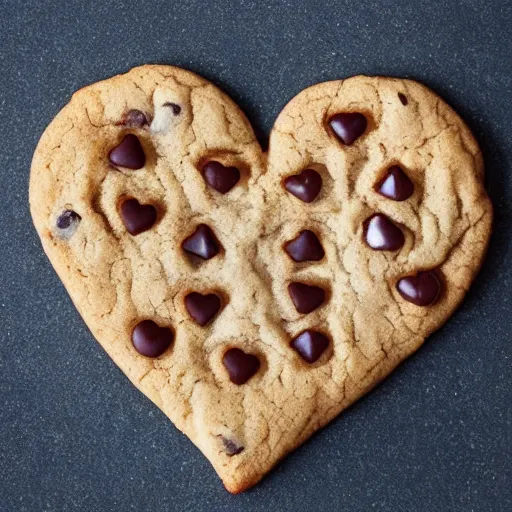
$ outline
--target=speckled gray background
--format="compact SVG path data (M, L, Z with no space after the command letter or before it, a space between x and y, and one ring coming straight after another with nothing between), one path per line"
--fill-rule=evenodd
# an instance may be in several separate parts
M0 0L0 508L1 512L208 511L464 511L505 512L512 509L512 281L510 236L512 181L512 60L511 56L512 10L511 1L290 1L286 2L252 1L69 1ZM495 230L488 259L464 304L451 321L377 389L281 463L257 488L237 497L228 494L203 456L148 400L137 392L97 345L77 313L41 249L29 217L27 187L31 155L44 128L77 88L147 62L176 64L204 75L229 93L246 112L263 139L284 104L307 85L360 73L405 76L419 79L446 98L468 122L482 146L487 164L487 185L496 209Z

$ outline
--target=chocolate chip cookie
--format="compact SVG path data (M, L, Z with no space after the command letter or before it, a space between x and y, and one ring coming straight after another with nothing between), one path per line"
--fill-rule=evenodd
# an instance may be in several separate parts
M41 138L34 155L30 183L30 210L44 249L92 333L135 386L148 396L206 455L230 492L238 493L258 482L279 460L378 383L450 317L466 293L483 260L490 235L492 208L484 188L482 154L466 125L437 95L418 83L408 80L362 76L319 84L302 91L282 110L271 132L268 154L263 153L245 116L227 96L206 80L180 68L148 65L81 89L53 120Z

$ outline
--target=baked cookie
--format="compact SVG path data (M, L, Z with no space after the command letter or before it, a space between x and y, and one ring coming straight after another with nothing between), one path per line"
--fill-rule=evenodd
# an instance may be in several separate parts
M30 185L31 213L43 247L92 333L135 386L148 396L206 455L230 492L237 493L257 483L279 460L378 383L450 317L468 289L485 255L491 228L492 208L483 186L482 153L465 124L440 98L422 85L409 80L362 76L316 85L301 92L282 110L271 133L268 155L263 153L245 116L233 102L209 82L181 68L147 65L79 90L45 130L33 157Z

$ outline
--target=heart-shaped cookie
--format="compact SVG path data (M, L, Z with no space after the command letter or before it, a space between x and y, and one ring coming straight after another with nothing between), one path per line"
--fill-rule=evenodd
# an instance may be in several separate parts
M319 84L301 92L284 108L272 129L268 154L262 152L251 127L236 105L212 84L188 71L168 66L145 66L79 90L51 123L40 140L33 159L30 186L31 210L43 247L92 333L127 376L202 450L232 493L251 487L283 457L384 378L454 312L482 263L491 230L492 208L483 186L483 165L480 150L465 124L440 98L419 83L401 79L358 77Z

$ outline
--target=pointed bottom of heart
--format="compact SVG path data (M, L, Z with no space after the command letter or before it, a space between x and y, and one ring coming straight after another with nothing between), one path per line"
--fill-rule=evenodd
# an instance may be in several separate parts
M162 390L155 389L148 374L137 387L148 396L203 453L211 463L229 493L238 494L255 485L287 455L307 440L316 432L376 386L421 345L424 340L419 340L414 346L409 345L407 354L398 352L390 354L356 380L346 376L342 385L336 389L344 391L329 398L318 391L308 399L297 399L296 415L292 417L289 394L281 407L275 402L261 400L258 407L254 407L245 420L259 431L244 432L244 425L230 429L217 415L222 416L222 407L212 407L213 390L199 382L194 387L190 402L183 407L170 397L168 402ZM262 394L256 385L246 391L247 400L253 401L255 396ZM254 421L254 417L260 415L260 423Z

